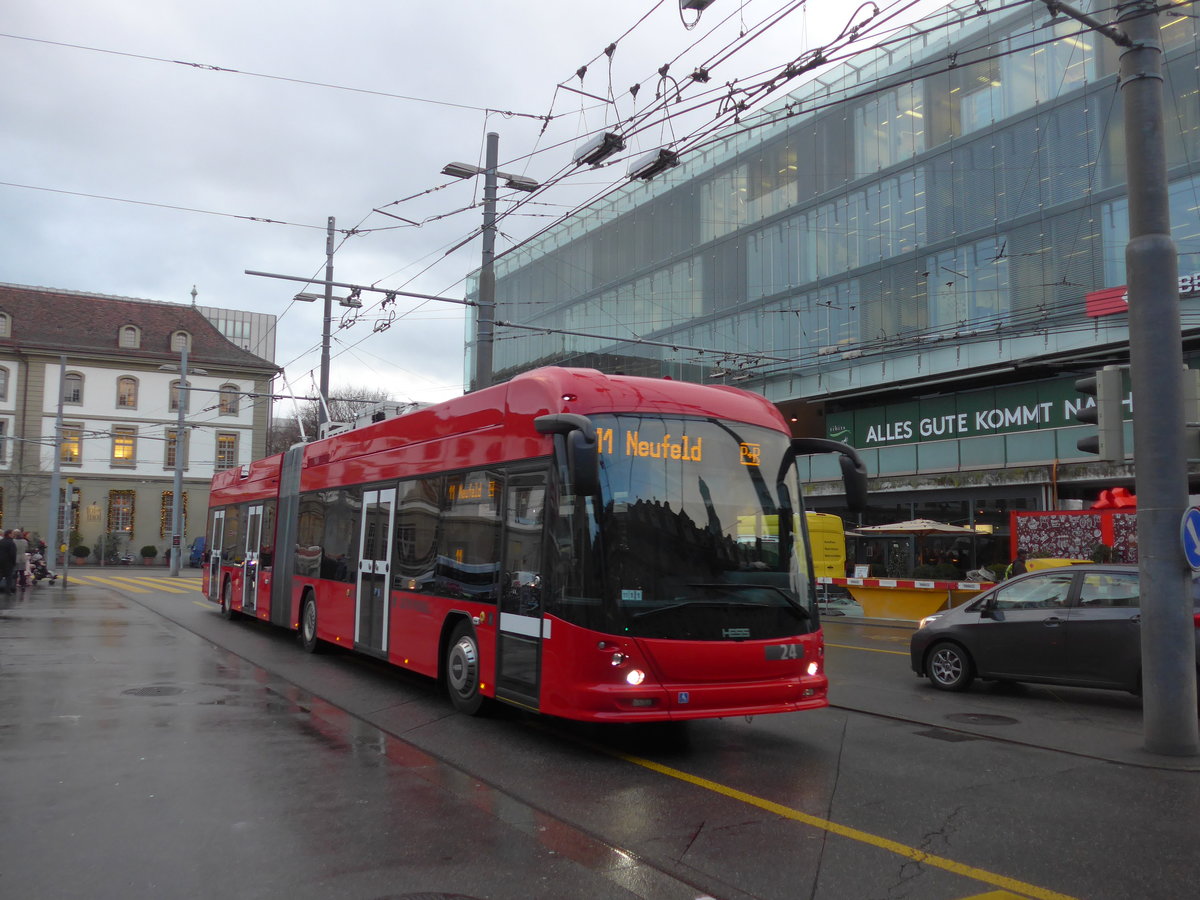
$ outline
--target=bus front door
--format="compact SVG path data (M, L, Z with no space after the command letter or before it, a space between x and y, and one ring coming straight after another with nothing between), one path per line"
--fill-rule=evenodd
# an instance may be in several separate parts
M213 511L211 527L209 533L210 537L208 567L209 576L208 599L220 603L221 560L224 534L225 510Z
M366 490L363 495L359 561L357 580L355 625L355 648L377 654L385 654L387 650L388 610L388 598L390 591L390 552L396 505L396 489Z
M541 473L511 475L507 485L505 501L505 545L503 582L500 586L496 687L497 696L534 709L539 708L541 648L548 622L543 621L542 562L544 507L546 491L545 475Z
M249 507L246 514L245 546L243 568L242 595L242 611L253 612L257 607L259 572L259 560L264 507L261 503Z

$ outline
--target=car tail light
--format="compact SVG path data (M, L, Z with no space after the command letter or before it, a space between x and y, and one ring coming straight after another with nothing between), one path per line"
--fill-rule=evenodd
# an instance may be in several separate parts
M1200 628L1200 613L1194 613L1194 623L1197 628Z

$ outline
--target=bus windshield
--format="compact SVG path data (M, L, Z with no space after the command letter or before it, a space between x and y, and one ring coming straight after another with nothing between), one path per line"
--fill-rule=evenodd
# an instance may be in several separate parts
M780 477L780 465L790 442L786 434L760 427L709 419L670 418L629 415L595 415L601 491L599 497L575 502L577 564L567 576L563 615L589 627L632 636L696 640L776 638L815 631L817 623L808 556L803 543L801 496L793 465Z

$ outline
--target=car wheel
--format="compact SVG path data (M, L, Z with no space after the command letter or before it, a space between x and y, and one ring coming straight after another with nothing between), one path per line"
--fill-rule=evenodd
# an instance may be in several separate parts
M318 653L319 645L317 634L317 609L314 596L310 593L305 595L302 605L301 619L298 639L301 647L308 653Z
M937 643L930 651L926 661L926 672L931 683L938 689L949 691L963 691L968 688L974 677L973 665L968 653L959 645L947 642Z
M464 620L456 626L449 641L446 654L444 675L446 687L451 700L457 710L468 715L477 715L482 708L484 698L479 689L479 657L477 641L472 626Z

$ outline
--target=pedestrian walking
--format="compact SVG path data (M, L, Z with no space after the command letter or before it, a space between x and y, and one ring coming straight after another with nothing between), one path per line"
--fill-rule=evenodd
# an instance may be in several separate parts
M1005 574L1005 579L1010 578L1027 572L1027 551L1023 548L1019 548L1016 556L1006 569Z
M20 529L16 529L12 532L15 549L15 559L13 571L13 578L16 585L22 588L29 586L28 555L29 544L27 534Z
M0 583L6 593L13 593L13 580L16 561L16 547L11 530L5 530L0 538Z

